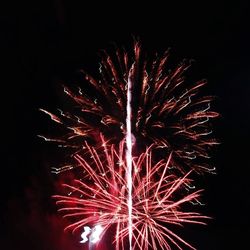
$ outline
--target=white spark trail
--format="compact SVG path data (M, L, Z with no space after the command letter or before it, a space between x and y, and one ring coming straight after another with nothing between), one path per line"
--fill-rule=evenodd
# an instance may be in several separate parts
M128 210L128 223L129 243L129 249L132 250L132 230L133 225L132 216L132 205L133 207L132 200L132 143L131 122L131 90L132 84L130 78L128 79L127 94L127 105L126 109L127 113L126 124L126 156L127 174L127 178L128 198L127 202Z

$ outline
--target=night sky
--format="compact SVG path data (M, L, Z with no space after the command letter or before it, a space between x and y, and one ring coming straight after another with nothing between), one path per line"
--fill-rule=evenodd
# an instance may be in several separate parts
M215 135L222 144L213 152L212 162L217 166L217 175L209 175L201 176L199 182L205 190L203 197L206 207L201 207L202 212L213 217L208 226L187 226L184 230L183 236L200 250L249 249L250 223L250 170L250 59L250 3L236 0L233 4L228 1L189 3L178 1L145 1L137 4L124 1L117 1L111 6L97 3L89 4L84 1L74 1L58 0L44 1L38 0L32 2L20 3L17 7L13 2L1 9L1 37L0 42L2 67L1 80L1 125L3 125L1 136L1 155L0 250L73 250L82 249L75 238L63 232L64 221L57 215L55 206L50 197L55 189L55 176L49 172L53 163L60 162L55 147L39 139L36 134L55 132L52 123L37 109L44 108L54 111L58 106L66 105L62 90L62 83L69 84L74 83L74 75L77 69L84 68L91 72L97 70L99 57L98 52L105 48L112 48L113 44L131 48L134 36L139 37L145 50L149 52L164 51L171 46L171 58L177 62L185 58L195 59L189 73L196 80L205 78L209 81L205 93L216 96L214 107L222 115L214 124Z

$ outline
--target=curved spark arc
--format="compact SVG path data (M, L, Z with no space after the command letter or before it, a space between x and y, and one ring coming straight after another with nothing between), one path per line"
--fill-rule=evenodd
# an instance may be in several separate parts
M128 249L126 245L129 239L128 196L127 174L126 147L126 141L121 142L117 151L114 145L108 145L103 137L101 137L103 155L98 154L94 147L89 146L87 142L84 143L87 151L84 157L76 155L76 159L84 171L82 180L75 180L73 184L65 184L63 185L69 195L55 195L60 212L71 222L65 229L76 233L81 231L84 226L91 226L100 225L103 229L100 239L113 227L115 227L116 233L114 239L116 250L123 250ZM171 165L171 154L168 158L168 162L160 161L153 164L152 153L152 148L149 147L146 151L137 157L133 157L132 164L134 170L132 173L132 197L133 205L132 209L133 231L132 229L131 249L147 250L151 249L156 250L160 247L164 250L170 250L173 245L182 250L182 244L191 249L196 249L173 232L168 225L174 225L179 226L187 223L204 224L203 219L209 218L196 212L190 212L182 211L182 206L196 200L200 195L200 191L196 191L192 193L186 193L186 184L190 183L189 173L182 177L177 177L169 173L169 169Z
M126 152L127 175L128 195L128 220L129 240L129 249L132 250L132 237L133 231L132 233L133 228L132 213L132 209L133 205L132 200L132 143L131 122L131 114L132 116L131 109L131 96L132 84L129 76L128 80L127 89L127 105L126 109L127 113L126 124Z

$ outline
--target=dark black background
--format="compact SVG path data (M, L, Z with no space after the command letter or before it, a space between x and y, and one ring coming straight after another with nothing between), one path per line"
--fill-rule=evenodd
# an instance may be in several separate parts
M66 81L71 78L75 70L81 67L91 70L96 69L98 60L97 52L113 43L127 47L132 47L132 35L139 36L146 51L162 51L171 46L172 56L176 61L186 58L194 58L195 62L190 73L198 79L207 78L209 83L207 93L217 96L216 108L221 114L221 118L215 124L215 133L221 142L213 160L217 167L217 175L201 177L205 189L204 198L207 204L203 211L215 218L205 227L186 227L186 238L200 250L249 249L248 238L250 234L249 178L250 100L250 61L250 14L248 1L233 1L208 2L178 1L145 1L137 4L119 0L112 4L96 3L91 4L86 1L71 1L61 0L10 3L1 10L0 48L1 52L0 59L2 63L1 84L1 123L3 127L1 131L1 222L0 249L13 249L52 250L81 249L69 236L62 233L63 222L57 216L50 196L53 192L53 178L49 170L52 147L38 139L36 135L44 131L50 131L48 120L38 112L38 108L43 107L53 110L63 101L60 80Z

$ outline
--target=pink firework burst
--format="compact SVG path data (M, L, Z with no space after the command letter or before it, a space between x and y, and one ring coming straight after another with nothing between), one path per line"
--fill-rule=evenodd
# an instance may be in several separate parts
M66 194L54 196L60 212L68 219L69 223L65 230L69 230L75 233L83 231L84 227L89 226L93 227L97 225L103 228L101 237L108 233L111 229L115 230L113 241L114 249L127 249L129 235L127 198L129 193L126 176L128 170L126 165L124 141L121 142L118 149L106 142L101 135L101 146L98 150L84 142L85 151L84 155L75 155L75 158L81 170L82 175L71 184L63 184ZM161 249L168 250L174 247L181 250L183 246L193 249L196 249L193 247L174 232L175 226L181 226L186 223L204 224L204 219L209 218L196 212L191 212L187 209L191 207L190 203L197 200L200 195L200 190L189 194L187 187L191 181L188 173L182 177L178 177L168 172L171 165L172 154L169 155L167 162L163 160L154 163L152 155L152 146L137 157L133 157L132 186L132 199L133 203L132 212L132 249L148 250L149 249Z
M97 143L99 133L103 134L114 143L119 143L126 135L126 113L128 79L130 79L132 87L131 107L132 111L131 120L131 131L137 142L137 150L143 152L147 145L154 143L154 147L158 149L157 155L166 159L170 152L173 152L174 167L180 170L182 174L192 169L198 172L211 172L215 169L208 163L210 149L217 143L213 138L210 121L219 114L211 110L210 103L214 99L210 96L199 96L199 91L206 83L205 79L192 84L184 81L184 74L190 66L190 62L184 61L171 71L167 67L169 55L168 51L150 62L142 52L139 42L135 42L131 58L127 52L117 49L112 57L104 52L99 69L99 77L94 77L82 70L84 87L74 90L65 86L64 91L74 104L74 110L70 112L59 110L57 115L41 109L54 121L65 127L68 131L60 139L51 139L43 137L47 140L53 140L67 147L72 149L72 154L79 154L83 151L82 144L84 140L91 141L93 146Z

